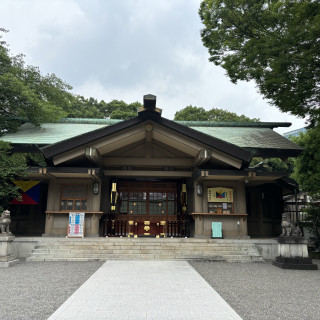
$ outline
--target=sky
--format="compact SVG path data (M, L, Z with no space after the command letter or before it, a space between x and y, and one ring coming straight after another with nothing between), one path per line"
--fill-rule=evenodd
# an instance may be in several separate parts
M137 101L143 103L143 94L153 94L157 96L157 106L163 110L162 116L172 120L175 112L189 105L210 109L219 108L268 122L292 122L292 127L275 129L281 133L305 127L304 120L279 111L268 103L259 93L254 82L240 82L233 84L226 75L224 70L208 61L209 55L207 49L202 44L200 34L202 26L198 13L201 0L12 0L0 0L0 27L10 31L2 37L8 44L12 54L24 53L27 64L39 67L42 74L53 73L73 87L73 93L109 102L115 99L129 103Z

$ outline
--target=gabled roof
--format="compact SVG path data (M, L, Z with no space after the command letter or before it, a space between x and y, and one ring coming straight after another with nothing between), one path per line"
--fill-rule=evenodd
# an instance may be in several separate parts
M194 126L193 129L217 138L228 141L251 152L253 156L272 157L287 157L299 155L303 149L288 139L267 127L248 127L234 126L226 128L227 127L202 127Z
M183 134L202 141L210 141L215 144L216 148L220 147L230 150L227 146L230 145L237 146L250 152L252 156L273 157L282 157L297 156L303 149L289 140L279 134L272 129L276 127L287 127L291 125L290 123L267 122L227 122L205 121L173 121L162 118L158 115L154 116L158 122ZM43 123L40 128L35 127L29 123L23 124L16 133L6 134L0 138L17 146L35 145L41 147L57 144L68 145L73 148L73 142L67 142L73 138L84 142L86 138L90 142L91 137L95 136L107 135L127 127L129 127L143 121L141 116L126 121L110 119L62 119L56 123ZM82 139L83 134L89 136ZM220 143L224 142L228 144Z
M160 114L152 110L147 110L140 112L137 117L121 122L111 126L105 127L80 135L71 138L45 147L42 150L44 154L47 158L51 158L75 148L85 145L97 140L118 132L125 129L128 129L145 121L151 120L167 128L182 134L185 136L225 153L235 158L245 162L249 162L252 156L251 153L235 145L215 137L209 136L193 129L179 124L175 122L161 117Z
M4 135L0 139L15 144L34 144L44 146L52 144L89 132L108 126L116 124L123 120L99 119L74 119L62 119L54 123L47 123L41 124L41 127L36 127L30 123L26 123L21 126L17 132Z

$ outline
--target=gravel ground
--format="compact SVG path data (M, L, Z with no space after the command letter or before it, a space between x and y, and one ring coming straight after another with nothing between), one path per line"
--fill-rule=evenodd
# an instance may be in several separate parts
M0 320L37 320L46 319L70 296L104 263L100 262L25 262L23 261L9 268L0 268L0 291L1 295L0 312Z
M269 263L254 263L250 264L215 262L189 262L207 281L235 310L244 320L272 320L276 319L287 320L320 320L320 271L283 270L275 267ZM102 262L22 262L10 268L0 268L0 290L1 294L0 315L0 320L37 320L46 319L104 263ZM318 265L320 269L320 260L312 260Z
M244 320L273 320L277 319L286 320L320 320L320 260L313 260L318 266L319 270L314 271L296 270L283 270L272 265L271 262L246 264L217 262L189 262L198 272L231 306Z

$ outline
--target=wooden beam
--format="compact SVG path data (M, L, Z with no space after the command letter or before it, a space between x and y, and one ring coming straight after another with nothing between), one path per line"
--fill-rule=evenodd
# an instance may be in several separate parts
M154 139L159 141L170 146L187 154L193 157L197 155L201 148L200 146L197 147L193 144L186 141L176 140L172 135L171 137L170 132L165 133L153 131L153 137Z
M204 164L210 160L211 156L211 150L205 149L201 150L200 150L196 158L195 159L194 164L195 162L195 166L199 166Z
M102 165L107 166L121 166L125 165L136 166L162 166L183 167L193 167L193 159L177 158L138 158L106 157L102 157Z
M103 170L105 176L112 176L139 177L164 177L171 178L188 177L192 177L192 172L188 171L143 171L123 170Z
M211 154L211 157L218 160L228 164L238 169L240 169L242 166L242 161L232 157L226 154L224 154L218 151L214 150L213 150Z
M85 149L85 157L92 163L98 165L101 163L101 157L97 149L95 148L89 147Z
M53 158L53 161L54 165L57 165L72 159L76 158L85 154L85 148L82 148L78 149L68 153L62 154Z
M141 140L142 142L145 138L145 131L139 131L134 133L126 132L126 134L118 135L118 136L111 139L108 139L101 141L98 143L92 144L94 145L92 146L97 148L100 154L105 154L109 153L113 151L129 145Z

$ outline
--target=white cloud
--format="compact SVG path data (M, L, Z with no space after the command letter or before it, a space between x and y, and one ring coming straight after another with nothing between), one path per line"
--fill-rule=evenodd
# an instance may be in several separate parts
M75 36L78 31L79 27L83 28L88 27L85 18L85 14L79 7L76 1L72 0L57 0L53 1L33 0L28 1L18 0L3 0L0 5L1 11L1 26L11 31L5 36L15 54L21 52L26 54L26 60L35 63L32 60L33 53L39 50L43 51L43 43L53 42L58 45L57 41L61 40L65 37Z
M127 102L142 101L143 95L149 93L157 95L157 105L163 109L163 116L173 119L175 112L190 104L208 109L215 107L224 109L251 117L259 118L263 121L294 121L296 126L302 127L304 122L286 114L282 114L275 108L270 106L257 92L254 83L240 82L236 85L231 83L225 75L224 70L209 63L207 49L202 46L200 35L201 24L198 15L200 0L160 0L156 1L144 0L46 0L1 0L0 5L0 16L1 26L10 30L4 39L8 42L13 52L26 54L25 62L39 67L43 73L54 73L72 85L75 93L108 101L115 99L123 100Z

